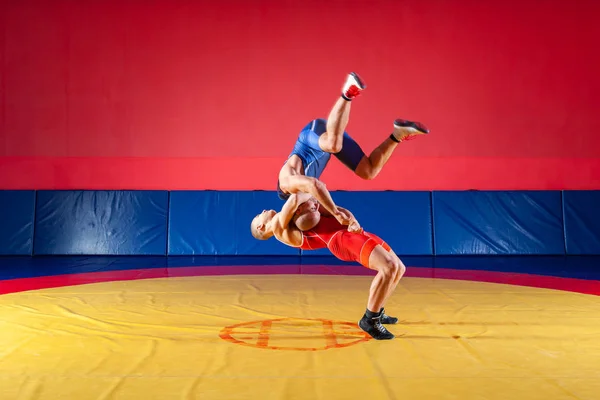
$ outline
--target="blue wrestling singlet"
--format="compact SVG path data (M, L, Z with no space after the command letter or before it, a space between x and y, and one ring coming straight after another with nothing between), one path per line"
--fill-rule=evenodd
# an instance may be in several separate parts
M296 154L302 161L305 175L319 179L330 159L332 154L322 150L319 145L319 138L326 130L326 119L315 119L307 124L301 131L292 151L288 158ZM347 132L344 132L342 150L338 153L333 154L337 158L345 165L349 168L354 171L362 159L365 154L357 143L350 136ZM277 187L277 192L280 199L285 200L289 197L289 194L283 192L280 188L278 180Z

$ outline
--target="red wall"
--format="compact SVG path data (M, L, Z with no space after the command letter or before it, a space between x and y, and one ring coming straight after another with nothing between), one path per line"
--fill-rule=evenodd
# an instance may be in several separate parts
M361 181L333 159L322 178L331 189L365 190L496 189L600 189L600 29L597 20L600 2L586 1L375 0L171 1L22 1L0 1L1 34L0 188L211 189L275 189L277 171L289 153L300 129L312 118L325 117L338 96L343 79L350 70L360 72L369 87L353 104L349 132L369 152L390 133L395 116L421 120L431 127L431 135L401 145L382 174L374 181Z

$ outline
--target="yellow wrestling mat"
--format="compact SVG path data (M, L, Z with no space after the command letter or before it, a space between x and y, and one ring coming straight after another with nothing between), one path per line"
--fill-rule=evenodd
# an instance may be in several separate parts
M392 341L371 341L355 326L365 309L371 276L242 275L234 276L172 278L102 283L0 295L0 399L56 400L117 399L250 399L254 400L281 399L510 399L600 399L600 297L561 291L476 282L417 278L404 278L386 308L388 314L399 317L401 322L388 328L398 336Z

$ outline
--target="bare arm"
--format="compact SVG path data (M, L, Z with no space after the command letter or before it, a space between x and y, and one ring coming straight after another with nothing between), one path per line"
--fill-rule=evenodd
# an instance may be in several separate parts
M343 211L346 213L351 220L356 220L356 219L352 212L349 211L349 210L342 207L338 206L338 210Z
M346 219L340 213L324 183L317 179L303 175L292 175L280 180L280 188L284 191L295 194L301 192L310 194L316 198L317 200L328 212L342 223L344 223L339 219Z
M281 211L275 215L272 224L273 234L282 242L290 246L300 246L302 243L302 235L295 225L291 224L290 223L299 205L301 204L311 197L310 195L302 193L297 194L292 194L283 206Z
M348 230L351 232L360 232L363 230L362 228L353 214L353 213L346 209L338 206L338 209L343 212L344 212L348 215L349 221L348 226Z
M337 210L336 206L331 196L324 183L315 178L302 175L291 175L280 180L280 187L282 190L293 194L301 192L310 194L316 198L318 202L332 214L336 214Z
M308 199L308 195L301 193L299 194L292 194L287 200L284 204L280 212L278 212L274 218L273 223L273 228L275 233L280 233L284 230L289 228L289 224L299 206Z

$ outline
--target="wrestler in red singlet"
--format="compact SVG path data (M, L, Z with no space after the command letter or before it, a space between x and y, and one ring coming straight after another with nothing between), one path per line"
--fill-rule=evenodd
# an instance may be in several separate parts
M374 248L379 244L387 251L391 250L389 246L380 238L374 234L363 231L359 233L349 232L346 226L342 225L333 217L322 215L319 223L313 229L302 232L303 236L303 240L302 244L299 248L306 250L314 250L322 248L328 248L332 254L341 260L346 261L355 261L368 268L369 268L369 257Z

